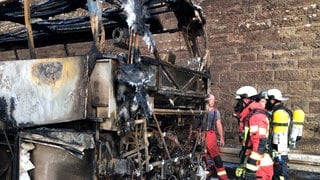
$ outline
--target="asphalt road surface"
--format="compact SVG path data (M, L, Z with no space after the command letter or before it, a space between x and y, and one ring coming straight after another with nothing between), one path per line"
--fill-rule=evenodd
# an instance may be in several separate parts
M320 180L320 173L315 173L302 171L292 170L289 169L290 179L291 180ZM239 166L238 164L230 163L224 163L224 165L226 168L227 173L230 180L234 180L238 179L235 177L235 169ZM214 174L213 177L208 178L211 180L215 180L218 179L215 173L212 174Z

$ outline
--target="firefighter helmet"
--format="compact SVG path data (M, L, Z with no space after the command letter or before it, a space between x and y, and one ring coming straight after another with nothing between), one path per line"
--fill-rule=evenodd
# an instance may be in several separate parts
M268 99L268 91L267 90L263 90L261 91L256 95L254 96L256 100L264 99Z
M289 99L288 97L283 97L281 91L278 89L269 89L268 91L268 95L269 99L274 99L280 101L285 101Z
M257 95L257 91L254 87L250 86L243 86L236 91L235 99L249 98L254 96Z

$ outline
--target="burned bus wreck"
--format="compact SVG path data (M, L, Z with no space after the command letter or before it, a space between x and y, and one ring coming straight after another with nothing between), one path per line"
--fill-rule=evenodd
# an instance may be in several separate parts
M205 20L200 7L187 0L168 1L164 0L146 1L132 0L100 2L91 0L85 1L69 1L50 0L27 6L20 1L2 1L2 8L0 12L0 20L18 23L24 27L0 34L0 49L4 51L22 48L29 48L30 60L0 60L0 159L0 179L112 179L116 178L149 179L193 179L197 176L204 177L205 164L202 159L204 149L201 139L201 132L195 131L189 128L193 121L202 117L205 113L205 102L210 84L210 74L207 68L209 60L204 26ZM189 57L179 61L190 62L188 67L174 64L176 56L171 52L163 56L158 51L153 35L182 32ZM58 44L90 41L90 37L93 42L91 50L84 55L71 57L47 58L36 58L35 48ZM54 15L73 11L79 8L86 10L89 15L68 19L49 19ZM165 28L158 16L167 13L172 13L177 19L177 28ZM110 38L118 49L117 53L104 51L103 47ZM144 44L144 41L148 53L141 48ZM35 17L38 21L29 21Z

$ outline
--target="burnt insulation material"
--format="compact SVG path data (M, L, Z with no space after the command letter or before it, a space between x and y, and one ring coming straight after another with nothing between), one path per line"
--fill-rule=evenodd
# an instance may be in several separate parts
M153 53L155 46L155 42L149 29L150 25L146 24L146 19L150 16L147 10L147 7L143 5L142 1L138 0L123 0L122 2L122 6L127 15L127 17L126 21L130 30L142 36L144 41L148 47L149 51Z
M123 131L128 131L132 130L133 126L133 120L139 115L147 118L147 119L151 116L152 112L151 107L148 102L148 94L145 85L149 81L149 77L147 73L148 71L144 70L143 66L140 64L124 64L120 66L117 76L116 81L117 87L118 85L117 92L117 102L120 108L119 113L120 122L125 126Z

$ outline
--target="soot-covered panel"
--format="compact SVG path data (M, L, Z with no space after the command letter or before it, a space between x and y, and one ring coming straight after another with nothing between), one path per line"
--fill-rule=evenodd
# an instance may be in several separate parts
M27 127L83 119L85 112L85 104L86 98L85 93L86 85L87 68L85 59L80 57L72 58L57 58L15 61L0 61L0 106L2 119L7 123L9 127Z

